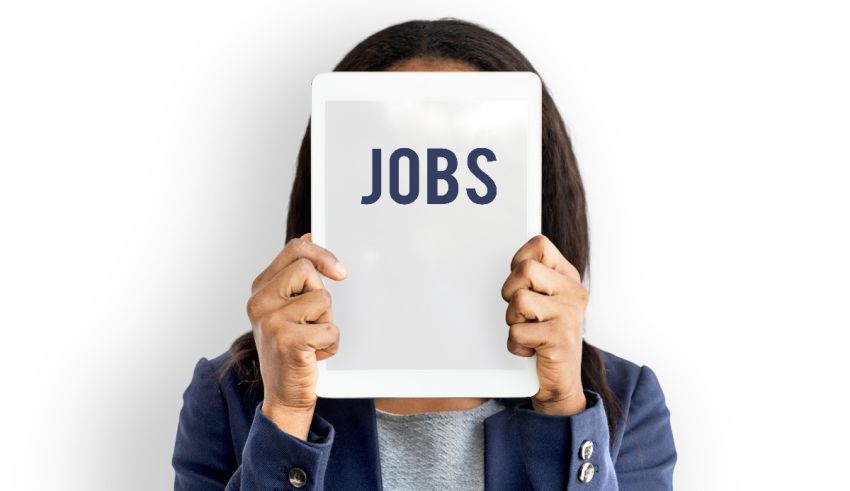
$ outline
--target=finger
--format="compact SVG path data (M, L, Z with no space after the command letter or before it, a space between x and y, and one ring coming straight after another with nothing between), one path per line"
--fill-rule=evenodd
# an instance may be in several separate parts
M255 292L249 299L247 309L250 318L258 318L267 313L281 308L288 303L296 296L312 290L324 289L324 285L320 276L311 261L305 258L298 258L280 271L260 289Z
M339 335L339 331L337 326L331 322L325 322L313 324L296 324L291 326L292 337L291 341L294 348L306 351L313 350L316 352L317 360L327 359L338 351Z
M294 323L272 316L263 319L260 329L263 336L269 339L274 338L277 349L281 354L293 351L304 352L316 351L317 358L324 359L330 357L338 351L339 331L336 325L331 322L308 324Z
M533 322L512 324L509 329L508 338L509 342L509 346L517 346L532 349L537 352L548 347L560 346L564 345L563 334L557 327L556 323L552 321L546 321L544 322Z
M577 269L567 261L555 245L545 235L536 235L527 241L517 252L512 259L510 267L512 271L517 264L527 259L534 259L555 270L572 278L576 281L581 282L581 277Z
M554 297L545 295L526 289L516 290L514 295L511 299L506 310L506 315L505 320L508 325L532 321L543 322L557 318L564 309L564 305Z
M299 323L315 323L332 322L331 296L327 289L322 289L318 290L313 290L297 296L281 308L269 315L278 315L287 321Z
M528 357L533 356L536 352L534 349L525 347L514 341L509 337L507 341L507 347L508 351L514 354L519 356Z
M513 269L504 283L501 290L502 298L508 302L515 292L520 289L530 289L545 295L555 295L560 293L564 288L560 285L566 281L572 282L572 279L558 272L535 259L529 258L518 263Z
M345 269L333 253L305 238L292 238L267 268L254 280L252 291L263 287L278 272L296 259L302 257L309 259L320 273L334 280L343 280L347 273Z

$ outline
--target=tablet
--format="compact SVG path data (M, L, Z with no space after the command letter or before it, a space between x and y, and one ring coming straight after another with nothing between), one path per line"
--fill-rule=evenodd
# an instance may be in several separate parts
M340 332L339 349L334 356L318 362L317 396L332 398L417 397L528 397L539 391L535 357L521 357L507 351L506 301L501 297L501 287L509 274L511 258L526 241L541 231L541 80L533 72L337 72L317 74L312 83L311 146L311 229L313 242L333 252L349 271L345 280L322 279L332 296L333 320Z

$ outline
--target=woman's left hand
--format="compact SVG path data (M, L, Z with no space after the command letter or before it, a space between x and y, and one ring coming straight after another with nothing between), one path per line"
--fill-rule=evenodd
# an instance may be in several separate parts
M536 365L540 389L531 399L535 411L555 415L573 415L586 409L586 401L581 380L582 332L584 313L588 300L588 291L581 283L581 277L576 268L568 262L553 243L544 235L537 235L524 244L511 260L511 272L501 290L502 297L507 301L506 322L510 326L507 347L510 352L520 356L537 356Z

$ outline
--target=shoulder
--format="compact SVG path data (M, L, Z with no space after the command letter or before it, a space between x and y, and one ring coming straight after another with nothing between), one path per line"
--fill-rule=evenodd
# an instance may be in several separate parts
M186 390L186 395L203 398L209 400L223 400L234 387L239 385L234 369L229 364L231 356L228 351L211 358L202 357L195 364L191 381Z
M261 388L238 375L236 369L231 364L232 357L228 350L212 358L202 357L196 363L191 381L184 395L184 400L194 402L199 406L204 406L211 411L216 411L217 417L226 417L231 423L240 428L249 423L255 409L262 398Z
M225 352L211 358L203 357L196 362L191 380L183 393L183 406L180 412L179 435L184 442L230 442L229 449L235 452L237 462L239 453L233 449L241 449L247 438L255 410L262 398L262 393L240 379L230 365L231 356L229 352Z
M660 382L656 374L649 366L628 360L603 350L599 349L603 359L609 386L616 396L620 404L622 412L620 416L615 442L615 446L619 451L621 459L619 466L624 467L634 460L644 460L648 458L639 449L649 450L652 445L656 446L655 458L661 459L671 470L676 457L670 421L670 414Z
M255 406L260 402L262 394L262 388L258 372L255 376L256 380L247 378L246 374L240 373L236 366L232 364L233 356L229 350L211 358L203 358L197 363L207 365L207 370L212 373L222 395L231 406L244 406L245 411L252 413Z
M604 350L597 348L602 357L605 368L607 381L612 390L618 395L622 395L621 399L629 399L639 387L643 390L661 391L655 372L648 366L631 361Z
M612 390L619 395L623 395L625 399L629 399L631 395L641 382L645 382L644 377L649 377L655 380L655 373L647 366L621 357L603 349L597 348L602 358L605 368L605 375Z
M199 364L204 364L213 372L223 380L233 376L233 368L229 366L232 356L229 350L228 350L212 358L202 358L199 362Z
M601 355L604 363L607 381L610 388L618 398L625 413L629 410L634 403L641 403L647 400L654 400L663 404L665 403L663 390L656 374L649 366L631 361L604 350L597 348Z

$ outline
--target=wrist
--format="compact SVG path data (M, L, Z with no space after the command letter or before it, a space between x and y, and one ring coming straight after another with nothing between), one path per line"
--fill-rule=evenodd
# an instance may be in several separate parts
M312 422L314 412L314 408L298 408L288 407L266 402L264 401L261 407L261 412L269 419L276 424L281 431L296 437L307 442L310 427Z
M535 411L550 415L565 416L571 416L579 413L587 409L587 399L582 389L576 393L566 397L555 400L541 400L536 397L531 397L532 406Z

